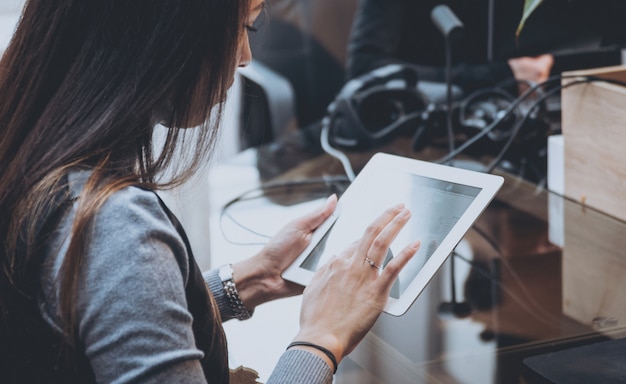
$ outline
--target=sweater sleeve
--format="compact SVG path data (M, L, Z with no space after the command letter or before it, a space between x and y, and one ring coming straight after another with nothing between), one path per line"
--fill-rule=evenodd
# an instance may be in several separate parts
M266 384L288 384L292 383L307 384L328 384L332 383L333 375L330 367L321 358L310 352L298 349L290 349L283 353Z
M162 210L155 195L150 192L131 187L113 194L98 212L88 248L81 261L81 270L78 276L77 315L79 340L83 345L97 382L121 383L206 383L200 361L204 354L196 347L192 327L192 317L187 307L185 288L188 272L188 264L185 246L178 233ZM59 237L44 264L42 280L43 293L42 312L47 321L58 328L63 328L58 314L59 300L58 272L63 261L74 216L73 210L63 221L57 231Z

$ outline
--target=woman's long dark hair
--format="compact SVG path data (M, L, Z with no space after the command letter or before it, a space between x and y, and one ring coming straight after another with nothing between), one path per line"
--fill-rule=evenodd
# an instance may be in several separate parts
M0 307L0 335L9 331L7 292L30 295L21 285L41 245L40 229L58 202L51 196L58 196L65 187L64 176L70 168L85 167L93 170L92 176L82 192L61 277L61 313L64 319L66 340L70 348L75 347L76 339L75 303L77 283L75 279L96 212L113 192L130 185L140 185L151 188L174 186L187 179L211 151L216 139L216 124L236 67L238 46L249 9L249 0L28 0L13 38L0 62ZM181 143L195 154L183 170L166 181L159 178L172 162L176 147ZM164 143L154 149L153 128L157 122L165 122L169 127ZM179 129L201 121L207 122L192 130ZM215 340L221 345L225 343L221 329Z

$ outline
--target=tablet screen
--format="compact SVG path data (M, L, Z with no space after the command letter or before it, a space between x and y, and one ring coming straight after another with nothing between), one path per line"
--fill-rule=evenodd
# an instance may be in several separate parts
M385 264L405 246L416 240L420 240L422 244L418 252L401 272L391 291L390 297L398 298L406 289L480 192L481 188L431 178L406 172L396 172L390 171L379 177L375 185L369 184L367 188L361 188L358 194L352 195L342 207L340 216L309 255L299 266L310 271L315 271L333 255L337 254L362 236L367 226L386 209L398 203L403 203L412 211L412 216L390 247Z

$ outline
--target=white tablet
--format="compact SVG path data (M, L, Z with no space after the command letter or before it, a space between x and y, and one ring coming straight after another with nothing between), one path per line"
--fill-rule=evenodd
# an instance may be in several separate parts
M285 279L304 285L309 283L315 271L333 255L338 254L353 242L362 236L367 226L386 209L403 202L412 213L411 218L391 245L385 264L405 246L416 240L421 240L421 247L401 272L392 289L384 311L397 317L405 313L495 195L503 183L503 178L499 176L456 168L388 154L379 153L374 155L339 199L337 209L329 219L314 232L312 242L282 275Z

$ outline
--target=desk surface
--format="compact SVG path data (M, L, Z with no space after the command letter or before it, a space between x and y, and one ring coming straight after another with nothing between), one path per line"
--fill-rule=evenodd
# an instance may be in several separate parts
M504 187L407 313L401 318L383 314L361 344L342 363L335 378L335 383L505 383L528 382L524 372L523 359L552 351L625 336L626 254L626 223L622 222L521 180L507 175ZM271 234L291 218L307 211L325 195L330 194L330 189L293 187L275 191L274 195L243 202L220 222L218 211L225 202L259 183L255 151L247 151L232 162L216 167L211 176L211 195L214 202L211 225L213 265L246 257L260 248L266 234ZM252 319L245 322L230 322L225 325L233 364L243 364L259 371L262 381L266 380L279 356L298 329L299 297L260 306ZM339 162L325 155L309 159L281 174L277 180L293 180L327 175L342 175L343 171ZM372 153L351 154L351 160L357 171ZM458 303L450 303L454 287ZM406 155L401 149L383 151Z

